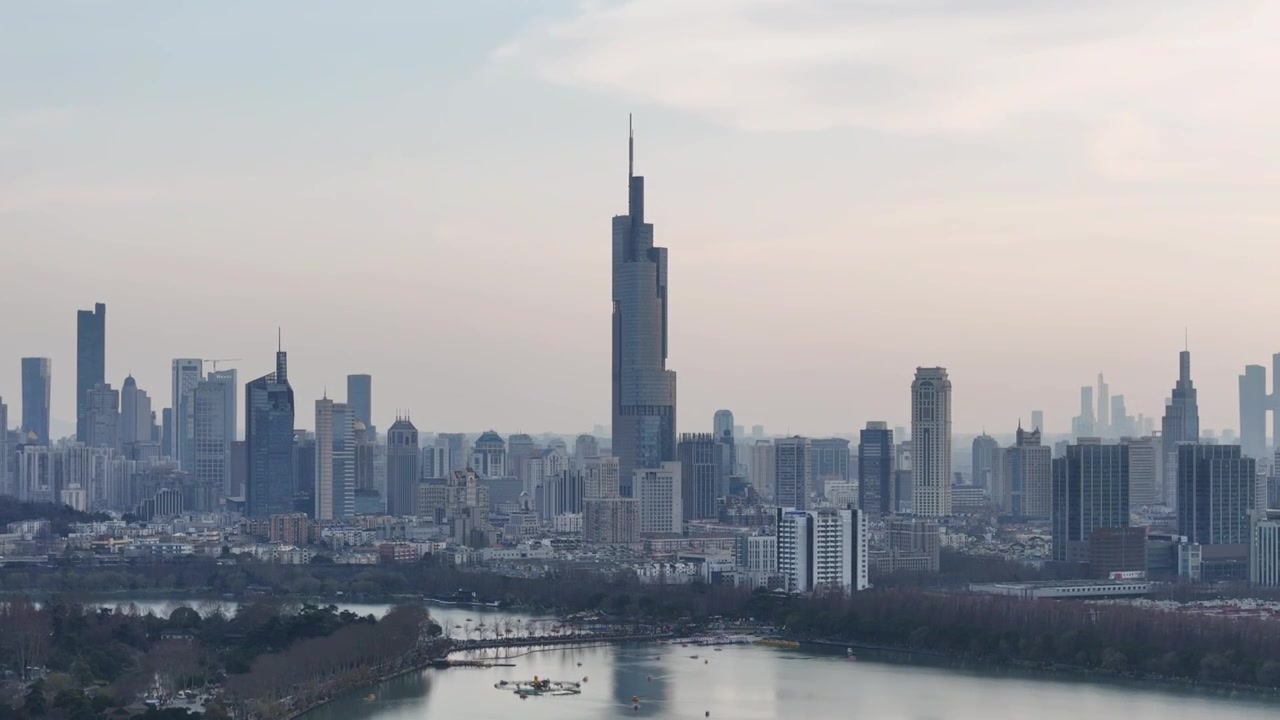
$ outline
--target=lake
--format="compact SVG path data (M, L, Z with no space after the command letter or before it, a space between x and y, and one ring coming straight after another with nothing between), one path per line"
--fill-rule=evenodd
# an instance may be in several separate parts
M417 720L424 718L475 720L510 717L534 720L591 720L628 717L663 718L706 718L761 720L789 717L813 720L841 717L883 720L1072 720L1113 717L1129 720L1200 720L1215 716L1246 720L1275 720L1280 702L1247 694L1231 696L1151 684L1090 682L1064 676L1023 676L848 658L755 646L725 646L723 650L663 644L552 650L514 656L515 667L424 670L342 698L304 715L304 720ZM580 695L521 699L511 690L494 688L496 682L528 680L535 676L557 680L587 680ZM633 709L632 696L639 696L639 709Z
M838 716L882 720L1076 720L1117 716L1126 720L1187 720L1218 716L1244 720L1275 720L1280 700L1245 693L1227 694L1150 683L1091 681L1067 675L1023 674L874 660L865 655L854 662L838 654L825 655L755 646L725 646L721 650L665 644L630 645L510 652L513 667L424 670L354 693L304 715L304 720L415 720L435 718L487 720L507 716L540 720L599 720L607 718L706 718L761 720L785 717L819 720ZM580 695L521 699L511 691L494 688L496 682L530 680L534 676L556 680L587 680ZM527 620L532 616L479 609L427 605L435 619L451 628L489 624L506 619ZM167 615L177 605L169 600L134 601L140 611ZM382 615L391 604L332 603L359 614ZM235 612L236 602L215 601L227 613ZM506 651L490 651L469 657L495 658ZM212 603L183 602L206 612ZM640 697L639 709L632 709L632 696Z

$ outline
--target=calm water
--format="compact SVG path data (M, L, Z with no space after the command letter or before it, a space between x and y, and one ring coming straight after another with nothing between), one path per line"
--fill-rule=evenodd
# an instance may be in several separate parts
M1070 720L1117 717L1127 720L1199 720L1212 717L1275 720L1280 701L1245 694L1234 697L1152 684L1089 682L1065 676L1020 677L989 672L849 659L837 655L816 655L757 646L727 646L720 650L664 644L562 649L520 654L504 659L516 667L424 670L354 694L307 714L304 720L420 720L424 718L483 720L506 717L533 720L596 720L608 718L705 718L760 720L787 717L815 720L837 717L872 718L876 720ZM498 680L528 680L534 676L575 681L589 677L580 696L531 698L521 701L512 691L493 688ZM451 627L530 617L483 610L428 606L436 620ZM381 616L391 605L335 603L339 608ZM176 604L165 601L137 601L138 610L167 614ZM220 602L225 612L235 612L235 602ZM632 710L631 696L640 696L640 709ZM492 658L502 653L492 651L480 657ZM200 610L208 605L188 603Z
M526 718L530 720L579 720L632 717L659 718L715 718L735 720L760 720L787 717L815 720L844 717L884 720L1072 720L1111 717L1139 720L1203 719L1213 717L1275 720L1280 703L1249 696L1235 697L1201 694L1151 685L1091 683L1057 678L1027 678L814 655L757 646L731 646L718 653L710 649L663 645L549 650L514 658L511 668L429 670L400 678L343 699L307 714L304 720L385 720ZM580 696L518 698L512 691L493 688L497 680L529 680L534 676L568 680L589 678ZM640 709L632 710L631 696L640 696Z

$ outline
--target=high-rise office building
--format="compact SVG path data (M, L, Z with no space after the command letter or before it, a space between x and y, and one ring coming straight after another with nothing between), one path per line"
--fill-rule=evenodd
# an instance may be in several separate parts
M775 467L774 477L775 485L775 501L780 507L802 510L807 509L809 492L812 487L811 442L809 438L795 436L788 438L780 438L774 441Z
M732 436L734 433L734 417L732 411L725 409L720 409L715 412L713 418L713 433L716 438L721 438L727 435Z
M854 509L821 508L812 511L778 508L776 517L777 539L777 572L783 576L786 590L791 593L834 592L852 593L868 588L867 518L861 511Z
M763 498L773 498L776 491L776 454L773 442L768 440L756 440L750 449L750 478L753 489Z
M238 415L238 405L237 398L239 393L238 378L238 372L234 369L215 370L207 373L207 381L221 383L224 390L224 417L227 425L224 432L229 443L236 441L238 434L237 421Z
M971 485L982 488L993 488L997 483L996 475L1000 472L1000 445L995 439L984 432L973 440L972 447L972 456Z
M738 462L734 418L732 412L723 408L715 413L713 419L713 435L720 446L719 450L722 456L721 465L721 475L718 486L717 493L722 497L729 494L729 479L738 474Z
M610 456L599 456L586 459L583 469L583 498L615 498L621 495L620 462L618 458Z
M1267 413L1272 406L1272 401L1267 392L1267 372L1265 367L1260 365L1246 365L1244 374L1239 376L1239 399L1240 433L1242 450L1245 455L1257 459L1267 459L1267 431L1266 427Z
M660 468L636 469L634 483L640 508L640 533L653 535L679 533L683 529L684 513L682 508L681 485L682 462L667 462Z
M152 443L153 425L151 401L146 392L138 388L134 377L130 375L125 378L120 394L121 413L120 432L120 439L126 453L129 454L129 448L139 443Z
M1256 460L1243 455L1240 445L1206 445L1195 443L1177 445L1178 463L1177 501L1178 531L1191 542L1202 545L1242 545L1249 541L1249 512L1255 505Z
M482 478L499 478L508 476L506 462L507 456L505 440L492 429L483 433L477 438L472 451L472 459L470 467L476 471Z
M645 222L644 177L634 175L634 139L629 137L628 215L614 216L612 226L612 454L619 458L623 496L630 497L633 471L638 468L656 468L676 458L676 373L666 368L668 353L668 300L667 249L654 245L653 224Z
M447 465L446 472L442 476L447 477L449 473L466 469L470 463L470 451L468 447L466 435L462 433L438 433L435 440L435 447L443 450L446 457Z
M334 402L326 397L316 401L315 456L316 479L314 495L315 519L319 521L342 519L354 514L355 469L354 456L356 418L353 409L347 404Z
M1095 440L1067 446L1065 456L1052 459L1052 494L1051 523L1052 557L1055 561L1084 563L1089 560L1089 543L1096 528L1129 527L1129 447L1125 445L1105 445Z
M386 511L388 515L397 516L411 515L415 513L415 501L418 483L420 479L419 458L419 435L417 429L408 418L397 418L387 432L387 466Z
M576 470L581 468L586 458L599 456L599 447L597 438L593 435L587 434L581 434L575 440L573 458L573 466Z
M51 359L42 357L26 357L21 359L22 389L22 430L25 435L34 435L37 444L50 447Z
M80 309L77 313L77 364L76 377L77 439L83 443L88 435L86 412L88 401L88 393L97 385L105 383L105 303L96 303L93 311Z
M1047 433L1047 429L1044 424L1044 415L1042 410L1033 410L1031 413L1031 421L1032 429L1038 430L1042 433Z
M372 403L371 374L349 374L347 378L347 403L353 410L357 420L363 423L370 436L368 440L372 441L376 440L371 412Z
M708 519L719 517L718 501L721 496L719 486L724 469L720 441L715 435L706 433L687 433L680 436L677 448L677 455L679 459L681 503L684 521Z
M1111 406L1109 392L1109 387L1104 378L1103 373L1099 372L1097 380L1097 403L1096 426L1095 431L1100 434L1107 433L1111 425Z
M1001 513L1017 517L1038 519L1049 518L1051 513L1051 471L1052 452L1050 447L1041 444L1041 434L1039 430L1027 431L1020 426L1016 430L1016 443L999 454L1001 469L997 484L993 487L992 498L998 504Z
M106 383L97 383L85 392L85 404L80 408L79 427L78 432L84 433L76 438L86 446L96 448L109 448L118 452L120 448L120 433L119 392Z
M1096 426L1093 404L1093 387L1083 385L1080 389L1080 415L1072 419L1072 434L1078 437L1094 435Z
M896 498L894 478L894 460L895 452L893 431L882 421L870 421L860 433L858 453L859 506L871 520L878 520L896 511Z
M227 382L223 380L205 380L197 383L192 395L192 403L194 420L192 450L188 472L200 483L206 483L223 496L231 496L231 446L232 438L227 435Z
M171 402L173 425L171 436L172 447L167 449L171 457L178 462L181 469L190 472L194 437L194 413L193 394L196 387L203 379L203 360L191 358L180 358L172 360L172 387Z
M811 468L813 483L811 490L820 494L825 494L827 482L849 482L851 478L850 471L850 456L849 441L842 438L825 438L811 440Z
M1162 440L1164 456L1165 487L1167 492L1170 488L1176 488L1178 475L1177 464L1178 460L1177 447L1178 443L1199 443L1199 423L1197 397L1197 392L1192 383L1190 365L1191 360L1189 351L1185 350L1179 353L1179 377L1173 389L1162 420Z
M918 367L912 386L912 507L915 515L926 517L943 517L951 514L951 385L945 367Z
M253 517L262 517L293 512L294 480L294 397L287 375L287 355L281 348L276 355L276 368L274 372L247 383L245 393L245 436L247 464L246 514Z
M1162 466L1164 460L1161 437L1155 436L1145 436L1140 438L1122 438L1121 442L1129 446L1130 488L1130 507L1137 508L1158 505L1164 502Z

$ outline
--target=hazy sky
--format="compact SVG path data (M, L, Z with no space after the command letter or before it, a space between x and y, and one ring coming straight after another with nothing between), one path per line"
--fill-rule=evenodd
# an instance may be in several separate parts
M1051 431L1066 431L1079 391L1101 368L1135 413L1160 414L1188 327L1204 428L1237 426L1236 375L1280 348L1276 322L1280 223L1280 3L1236 0L633 0L424 2L11 0L0 3L0 348L0 393L18 422L20 355L53 357L55 417L73 419L75 309L108 303L107 378L117 387L130 369L159 406L168 404L171 357L237 357L242 380L268 373L281 325L304 427L323 388L342 399L347 372L373 374L375 422L385 428L397 407L410 409L419 428L579 431L609 420L609 217L626 211L626 113L636 113L638 172L645 174L657 242L670 248L672 365L679 373L680 431L709 430L714 409L732 408L739 423L804 433L852 432L870 418L905 424L914 367L944 364L951 372L956 430L1006 430L1043 407Z

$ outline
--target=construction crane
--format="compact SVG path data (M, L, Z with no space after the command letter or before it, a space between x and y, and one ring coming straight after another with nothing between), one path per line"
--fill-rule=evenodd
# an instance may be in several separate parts
M241 361L241 358L220 358L216 359L205 360L212 364L213 372L217 372L217 364L220 362L234 362Z

